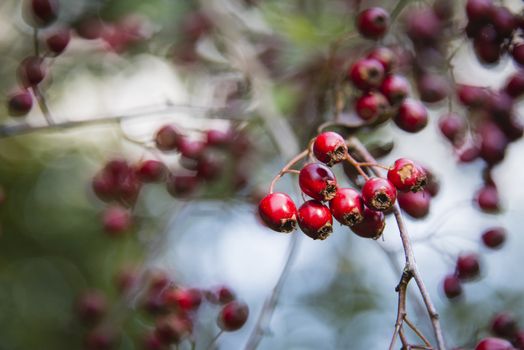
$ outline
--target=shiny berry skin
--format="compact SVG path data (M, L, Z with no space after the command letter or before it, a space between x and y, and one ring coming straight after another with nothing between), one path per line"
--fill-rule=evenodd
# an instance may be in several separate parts
M79 298L76 303L76 309L78 316L83 323L87 324L92 325L100 321L106 313L108 309L108 304L106 296L101 292L97 290L92 290L83 293Z
M506 239L507 234L505 229L501 227L493 227L483 232L481 237L483 242L486 247L493 249L500 248L504 243Z
M164 300L164 304L168 307L173 307L179 310L187 312L191 311L195 311L201 305L202 299L202 292L196 288L180 289L173 288L168 290L163 293Z
M399 192L397 199L400 207L410 216L415 219L421 219L427 216L429 212L430 208L431 200L431 196L426 190L413 193L415 192Z
M58 16L58 12L59 4L58 0L26 0L26 6L25 10L24 17L28 24L32 25L36 27L44 27L49 25L55 21Z
M355 62L351 67L349 73L349 77L352 82L357 88L365 91L372 88L378 88L381 84L384 79L384 68L382 64L378 61L374 59L365 58L367 59L361 59Z
M173 344L178 343L191 334L193 325L190 320L182 316L178 315L169 315L161 318L157 320L155 327L155 333L162 343L167 344Z
M120 236L132 227L132 220L131 213L127 209L120 207L116 206L112 206L105 209L103 216L103 225L104 229L110 236L115 237Z
M352 226L363 221L364 217L364 203L362 197L358 191L350 188L339 188L336 195L329 203L330 209L332 214L338 222L339 221L342 225Z
M10 115L14 117L19 117L24 116L28 114L32 108L33 104L33 98L30 92L26 90L22 90L11 94L8 98L8 110Z
M377 47L368 54L367 58L376 60L381 63L384 69L385 73L389 73L396 67L397 63L397 59L395 53L391 49L384 47Z
M442 286L443 290L445 294L448 299L454 299L462 295L463 291L462 284L459 278L454 275L449 275L444 278L444 280Z
M24 59L20 64L18 68L18 75L20 80L25 87L35 86L42 82L46 75L46 69L43 62L42 58L34 56L31 56Z
M505 340L497 338L484 338L476 345L475 350L515 350L511 343Z
M462 117L455 113L451 112L441 117L438 124L440 130L444 137L454 144L462 139L466 131L466 123Z
M484 22L490 20L493 12L494 6L491 0L468 0L466 4L466 13L469 20L473 22Z
M171 125L165 125L156 132L155 139L155 143L157 148L162 151L172 151L177 150L182 139L182 135L175 126Z
M145 160L140 163L137 167L135 171L140 181L145 182L158 182L164 180L167 172L167 168L163 162L156 160Z
M247 320L249 316L249 310L248 305L244 303L239 301L232 301L228 303L221 309L217 318L217 323L220 328L224 331L229 331L227 332L235 331L243 327Z
M355 105L355 109L356 113L362 120L367 122L371 122L383 116L387 112L389 105L388 101L381 93L375 92L368 92L359 97L356 101Z
M416 100L410 98L406 98L402 103L397 114L394 119L395 124L401 129L407 132L415 133L423 129L427 125L428 121L428 116L427 111L423 104Z
M310 163L302 168L299 175L299 185L302 191L307 195L319 201L329 201L335 197L337 188L337 182L335 176L330 168L320 163Z
M57 30L56 30L50 35L46 39L46 44L49 50L56 55L60 54L66 49L69 44L71 37L71 32L69 28L62 28Z
M518 330L518 326L517 322L513 316L505 312L502 312L497 314L492 318L490 326L491 331L495 336L507 339L512 339L516 334Z
M324 206L320 201L315 200L311 200L304 203L298 210L298 223L302 231L308 236L315 240L319 239L322 240L326 239L332 232L332 226L333 220L332 215L328 207Z
M486 185L477 192L476 197L476 202L480 209L488 213L495 213L500 211L500 201L498 191L496 187L492 185Z
M186 197L190 195L195 192L198 187L200 183L199 179L196 175L190 174L185 175L183 174L169 174L166 182L166 186L168 193L172 196L176 198L181 197Z
M521 97L524 93L524 70L520 70L518 71L512 75L510 77L507 81L503 91L509 96L513 98L517 98Z
M389 180L382 178L375 177L367 180L362 189L362 197L366 206L373 210L384 211L392 207L395 203L397 195L397 191L395 187Z
M515 62L521 66L524 65L524 45L522 44L518 44L514 46L511 52L512 57Z
M389 25L389 13L382 8L378 7L373 7L365 10L360 13L357 18L357 28L359 32L363 37L374 40L379 39L384 36L388 29Z
M399 75L388 75L381 84L380 89L382 93L388 100L391 105L398 105L408 96L409 92L409 84L407 80L403 77Z
M479 277L480 273L480 264L479 259L477 255L473 253L468 253L460 255L457 259L456 264L456 268L455 272L458 278L462 280L470 280Z
M385 227L385 218L383 213L378 211L373 210L365 207L363 214L364 218L361 222L350 227L351 230L356 234L361 237L374 239L378 239L382 234Z
M289 233L295 229L297 224L297 210L295 205L291 198L285 193L276 192L267 195L260 201L258 209L259 209L259 215L266 225L273 230L280 232Z
M400 158L395 161L392 167L388 170L387 177L390 182L394 185L397 190L404 192L418 192L427 184L427 177L423 168L407 158Z
M323 163L331 166L342 161L345 157L347 153L347 147L344 138L340 134L333 132L324 132L316 137L313 146L313 152L316 158Z

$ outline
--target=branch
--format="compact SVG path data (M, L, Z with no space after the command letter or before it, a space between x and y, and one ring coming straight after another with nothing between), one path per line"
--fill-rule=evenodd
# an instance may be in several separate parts
M432 326L437 343L437 349L442 350L446 349L438 313L432 301L418 269L414 255L409 235L402 216L398 203L396 203L393 208L393 212L398 226L405 256L405 262L404 273L408 273L411 274L416 283L425 305L432 324ZM356 137L353 136L348 139L348 145L360 154L366 162L372 163L376 163L376 161L373 157ZM376 167L370 167L376 176L381 176L380 169Z

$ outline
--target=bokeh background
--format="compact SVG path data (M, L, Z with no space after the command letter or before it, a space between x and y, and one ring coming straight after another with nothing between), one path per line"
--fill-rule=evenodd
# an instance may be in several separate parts
M83 26L102 26L106 31L133 30L128 36L106 35L90 41L75 32L66 53L50 60L50 73L41 87L56 121L61 122L141 114L121 122L88 124L66 129L47 129L16 136L3 135L0 144L0 184L4 192L0 213L0 349L82 349L86 331L75 313L75 301L85 289L101 289L116 306L121 298L114 285L115 275L126 266L165 270L175 281L203 289L225 284L250 306L250 319L240 331L223 335L219 341L220 349L241 349L246 342L264 302L279 277L292 243L298 250L260 349L385 349L390 342L396 311L396 286L403 257L399 237L391 216L382 240L363 240L339 225L327 241L314 241L296 231L293 235L278 234L262 226L256 216L256 199L295 151L304 148L320 123L329 119L320 72L334 39L353 32L354 4L350 0L222 1L141 0L61 0L59 23L82 30ZM522 227L524 188L521 184L523 142L514 143L494 173L503 202L503 211L499 215L482 214L471 201L482 180L482 163L459 164L437 129L438 116L447 110L447 104L429 105L430 125L418 134L410 135L386 123L376 131L359 135L368 144L394 144L393 150L379 161L389 165L398 157L410 157L429 167L438 177L442 188L425 220L408 220L408 227L415 244L417 262L441 316L448 344L470 348L487 330L493 313L508 310L524 323L524 280L519 268L524 263ZM143 187L136 210L139 223L128 235L116 239L105 234L100 216L106 206L93 195L90 181L106 161L120 156L134 162L152 156L143 146L164 123L174 123L200 137L198 130L239 126L250 136L250 154L243 165L248 183L236 192L220 181L189 198L172 198L161 184ZM33 52L33 29L22 19L21 0L0 1L0 95L7 96L17 85L16 69L20 61ZM458 51L454 59L456 79L462 83L499 87L517 67L508 58L489 68L479 64L468 45L457 38ZM466 285L463 299L450 303L441 293L442 278L454 269L454 256L463 251L477 251L482 258L482 279ZM131 300L127 308L113 307L111 323L120 333L117 349L142 349L140 338L152 325L151 319L141 311L140 300ZM195 332L197 349L204 349L218 329L215 324L217 307L207 306L200 310ZM492 252L480 245L480 232L493 225L504 225L510 236L502 249ZM233 21L228 27L206 29L188 44L187 32L202 30L190 19L201 10L214 12L219 21ZM37 106L24 120L9 118L4 102L0 108L2 126L43 126L44 120ZM252 78L271 82L268 96L254 90L248 73L259 69L248 60L253 52L267 74ZM373 46L368 41L358 40L343 51L348 62ZM410 304L410 314L426 334L432 334L426 314ZM290 175L277 186L299 200L295 179ZM344 75L345 62L328 64L329 74ZM522 1L504 1L515 12L522 11ZM455 3L457 22L463 17L463 1ZM390 44L409 44L399 35ZM178 155L162 156L175 165ZM434 240L423 240L430 232L436 232ZM401 32L400 18L392 29ZM345 178L343 171L336 172L340 180ZM367 7L379 1L363 1ZM187 341L179 349L190 349Z

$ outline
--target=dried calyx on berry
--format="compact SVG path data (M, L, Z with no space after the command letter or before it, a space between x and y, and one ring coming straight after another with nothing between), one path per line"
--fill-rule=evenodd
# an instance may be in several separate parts
M362 189L362 197L365 203L369 208L374 210L383 211L387 210L393 206L396 202L397 192L394 186L389 180L377 177L367 180Z
M333 132L324 132L316 137L313 146L313 152L316 158L327 165L332 166L337 163L341 162L346 157L347 151L347 146L343 137L337 133Z
M315 240L325 240L331 234L333 229L332 227L333 219L330 210L319 201L315 200L311 200L304 203L298 210L298 223L303 232L308 236Z
M353 232L359 236L366 238L377 239L381 236L385 227L385 218L383 213L379 211L373 210L368 208L364 208L363 217L364 217L361 222L350 227Z

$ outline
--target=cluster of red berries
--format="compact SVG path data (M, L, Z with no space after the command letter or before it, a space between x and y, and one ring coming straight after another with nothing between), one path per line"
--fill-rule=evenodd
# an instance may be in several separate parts
M443 281L442 286L444 293L448 299L455 299L463 295L463 290L462 283L473 280L480 276L480 260L478 255L474 253L467 253L458 256L455 268L455 272L445 277ZM504 244L507 234L505 229L501 227L491 227L483 232L481 235L481 240L485 247L489 249L498 249Z
M194 140L181 133L174 125L166 125L157 132L155 138L156 147L161 151L166 153L179 152L181 156L177 164L183 169L176 169L170 170L164 161L156 159L141 160L138 164L133 165L123 159L114 159L106 163L102 170L95 175L92 181L92 188L98 199L111 204L104 211L102 220L105 231L113 237L121 236L133 227L133 219L129 209L135 205L143 184L152 183L165 183L168 192L175 198L184 198L194 194L201 187L205 184L214 183L222 178L226 179L233 190L239 190L247 184L245 168L242 164L247 156L250 143L245 133L240 131L211 129L205 132L205 140Z
M510 314L506 312L501 312L494 315L490 323L490 332L498 338L491 337L481 340L476 347L475 350L524 350L524 330L519 330L519 326L517 320Z
M154 328L144 332L142 338L136 341L141 343L142 348L148 350L161 350L182 342L194 333L193 326L198 315L198 311L204 301L219 306L216 323L221 330L228 332L235 331L243 327L249 317L249 307L243 302L238 300L230 288L223 286L205 290L183 286L172 281L164 271L156 271L151 273L147 279L145 291L141 297L144 312L153 317ZM85 340L86 350L107 350L115 348L118 342L118 327L114 325L108 325L103 322L110 312L110 304L107 297L100 290L91 290L83 293L76 302L75 308L79 319L88 329ZM117 277L117 287L123 298L133 291L138 291L137 285L138 281L136 274L126 271L125 275Z
M315 138L312 149L315 156L321 163L311 162L302 167L299 174L299 184L303 193L313 199L307 201L297 209L295 203L287 194L279 192L271 193L264 197L259 204L259 215L268 227L279 232L291 232L298 225L305 234L314 239L326 239L332 232L333 217L343 225L349 226L353 232L362 237L377 239L382 233L385 226L384 212L390 209L395 204L398 192L420 191L427 182L426 172L412 161L405 159L398 159L389 170L387 178L375 177L367 179L360 194L356 189L340 187L334 174L330 167L349 158L346 142L342 136L334 132L324 132ZM329 207L323 203L328 202Z

